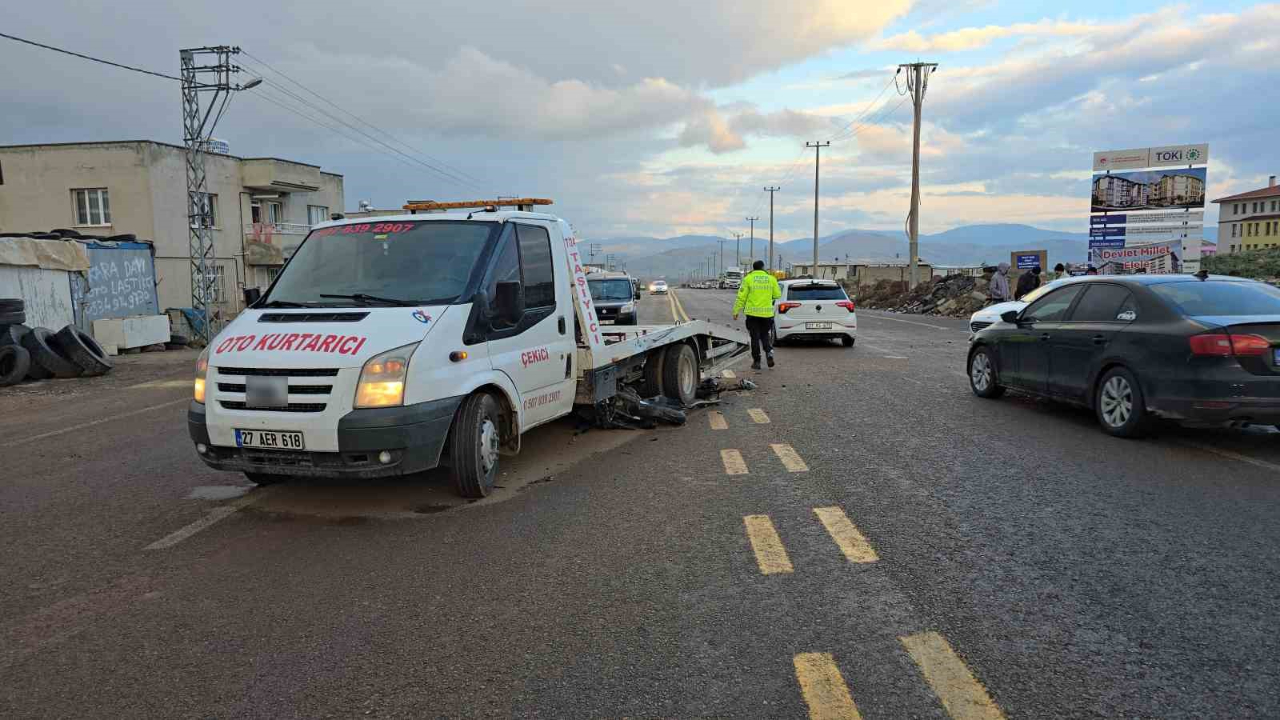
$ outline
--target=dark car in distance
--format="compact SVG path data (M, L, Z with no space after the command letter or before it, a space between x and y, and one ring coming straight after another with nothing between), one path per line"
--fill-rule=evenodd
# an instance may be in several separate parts
M1121 437L1141 436L1153 416L1191 424L1280 424L1280 289L1255 280L1202 274L1192 275L1089 276L1068 281L1019 311L1006 312L999 322L972 335L966 364L972 391L981 398L998 398L1008 389L1075 403L1094 409L1104 432Z

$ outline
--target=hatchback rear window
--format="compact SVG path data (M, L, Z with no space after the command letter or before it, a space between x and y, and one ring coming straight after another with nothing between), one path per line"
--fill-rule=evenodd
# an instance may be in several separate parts
M818 285L802 285L800 286L790 286L786 299L796 301L835 300L844 300L848 298L840 286Z
M1201 316L1280 315L1280 289L1258 282L1222 281L1196 281L1190 282L1161 283L1150 285L1152 291L1184 315Z

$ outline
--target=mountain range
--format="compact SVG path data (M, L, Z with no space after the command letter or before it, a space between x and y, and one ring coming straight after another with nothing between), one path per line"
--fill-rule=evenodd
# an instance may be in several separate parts
M1050 266L1058 262L1085 262L1087 254L1088 233L1070 233L1016 224L985 224L961 226L935 234L920 234L919 253L922 261L941 266L970 266L1008 261L1012 252L1031 250L1047 250ZM603 264L610 254L616 264L625 264L627 272L642 278L661 277L676 278L697 268L714 256L717 264L723 247L725 267L734 266L735 240L703 235L685 235L671 238L634 237L583 240L581 244L596 250L595 264ZM903 233L871 230L850 230L819 238L819 259L823 262L842 261L905 262L909 254L908 243ZM795 262L812 262L813 240L807 238L775 243L775 255L781 256L782 267ZM767 239L755 238L755 257L763 259L767 251ZM743 266L749 266L749 240L743 239L739 244ZM1216 227L1205 227L1206 240L1216 239Z

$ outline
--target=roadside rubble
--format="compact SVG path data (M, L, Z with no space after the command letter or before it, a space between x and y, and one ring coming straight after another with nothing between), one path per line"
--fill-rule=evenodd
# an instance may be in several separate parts
M984 278L977 278L965 275L951 275L920 284L912 291L907 291L907 283L882 280L869 288L863 288L857 293L856 300L859 307L905 313L959 317L968 317L986 304L988 281Z

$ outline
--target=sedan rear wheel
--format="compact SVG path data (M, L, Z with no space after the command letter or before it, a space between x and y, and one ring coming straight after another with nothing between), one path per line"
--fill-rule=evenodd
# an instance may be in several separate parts
M1122 366L1108 370L1099 382L1095 402L1095 410L1103 431L1114 436L1131 438L1140 436L1147 425L1147 415L1140 385L1132 372Z
M981 346L970 355L968 373L972 390L978 397L986 399L996 399L1004 394L1005 388L998 384L993 359L989 349Z

